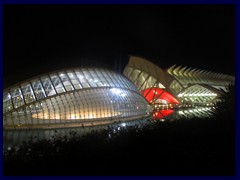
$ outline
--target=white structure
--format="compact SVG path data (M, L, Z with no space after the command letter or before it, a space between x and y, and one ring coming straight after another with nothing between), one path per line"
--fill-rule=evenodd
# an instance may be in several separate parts
M149 115L147 101L139 94L137 89L128 79L121 75L109 70L96 68L76 68L74 69L70 69L62 70L38 76L17 84L4 90L3 101L3 112L4 117L3 122L4 128L19 127L43 127L73 124L90 125L95 125L114 122L116 120L127 121L139 118L140 117Z
M164 70L145 59L138 57L134 56L130 56L129 64L124 68L124 75L136 85L141 93L145 96L149 103L153 104L159 102L159 101L164 102L165 99L169 103L175 103L190 104L195 104L206 105L214 102L218 100L221 95L221 89L225 90L226 87L231 84L234 84L235 78L231 76L218 73L213 73L202 70L198 70L190 68L178 66L173 66L165 70Z

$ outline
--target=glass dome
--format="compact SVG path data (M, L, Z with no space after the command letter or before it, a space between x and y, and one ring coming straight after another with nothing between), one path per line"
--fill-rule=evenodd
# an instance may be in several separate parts
M42 127L42 125L77 123L89 123L100 124L107 120L128 120L135 119L148 114L148 104L144 97L139 94L137 89L128 79L121 75L112 71L106 69L92 68L77 68L71 69L57 71L39 76L20 83L4 90L3 101L4 123L4 127L14 127L19 126L23 127L32 126L37 126Z

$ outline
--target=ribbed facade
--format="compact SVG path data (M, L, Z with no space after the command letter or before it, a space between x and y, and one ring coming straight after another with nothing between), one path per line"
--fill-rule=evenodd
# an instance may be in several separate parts
M123 120L127 118L142 116L148 114L148 105L145 99L139 94L137 89L131 82L121 75L109 70L96 68L76 68L70 69L62 70L46 74L24 81L4 90L3 101L4 122L3 120L4 127L21 126L39 126L55 124L80 123L89 123L93 122L98 125L101 121L119 119Z
M129 62L124 71L124 75L130 80L137 86L139 90L150 103L154 104L160 101L164 102L164 99L168 101L165 103L172 103L178 101L183 104L195 104L206 105L214 102L218 100L221 95L221 89L225 90L226 87L231 84L234 84L235 78L231 76L218 73L214 73L201 70L179 66L174 65L166 70L164 70L145 59L138 57L134 56L130 56ZM164 93L159 92L165 92L170 93L173 97L169 101L169 96L165 98ZM149 99L149 94L154 93L156 94Z
M142 95L147 99L150 104L154 104L156 102L160 100L166 100L165 96L167 95L170 98L167 98L168 102L170 103L174 102L174 104L177 104L177 99L172 96L168 92L174 93L175 89L180 88L182 89L182 87L176 82L175 82L173 77L165 72L165 71L152 63L144 59L139 57L131 56L128 64L125 68L123 74L136 85ZM177 87L174 89L170 89L172 84Z
M230 84L234 84L235 77L218 73L214 73L175 65L165 70L142 58L134 56L130 56L129 63L125 68L123 73L125 76L106 69L96 68L78 68L66 69L44 74L16 84L4 90L3 97L3 124L5 128L28 127L43 127L72 124L79 125L97 125L106 124L118 121L128 121L137 119L145 116L149 116L151 109L156 108L152 112L155 117L163 117L167 114L172 114L170 110L155 113L156 109L170 109L180 105L193 105L208 106L220 99L222 91Z
M195 68L185 67L174 65L167 69L167 72L179 81L183 86L187 87L191 84L202 84L211 86L217 89L221 89L220 88L224 89L227 85L232 84L234 84L235 78L232 76L226 75L219 73L215 73L207 71L201 70L199 70Z

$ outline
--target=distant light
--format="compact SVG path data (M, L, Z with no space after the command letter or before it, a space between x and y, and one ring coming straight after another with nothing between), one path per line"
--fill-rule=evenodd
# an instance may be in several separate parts
M122 126L125 127L127 125L124 123L122 123Z

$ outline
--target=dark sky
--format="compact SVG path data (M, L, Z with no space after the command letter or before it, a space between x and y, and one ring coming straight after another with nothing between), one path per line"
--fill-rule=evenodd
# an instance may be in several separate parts
M4 87L7 87L17 82L39 74L67 67L84 66L94 66L107 67L121 72L128 61L128 55L132 54L149 59L154 63L163 68L166 68L174 64L179 64L234 75L235 73L235 17L234 6L228 5L9 5L5 5L4 10Z

